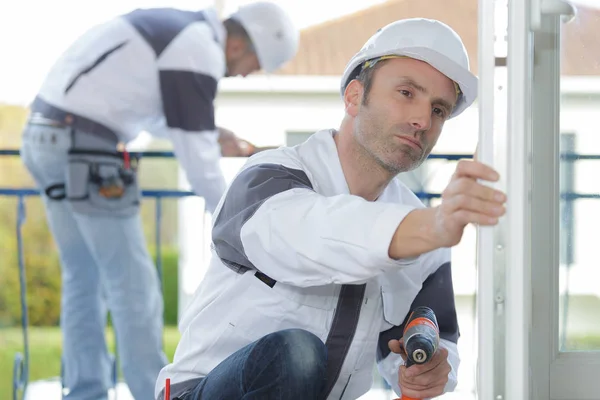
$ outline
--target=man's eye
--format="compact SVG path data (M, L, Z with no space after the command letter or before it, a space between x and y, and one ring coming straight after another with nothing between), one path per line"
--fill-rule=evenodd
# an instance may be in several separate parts
M434 107L433 112L439 116L443 118L444 118L446 114L444 110L440 108Z

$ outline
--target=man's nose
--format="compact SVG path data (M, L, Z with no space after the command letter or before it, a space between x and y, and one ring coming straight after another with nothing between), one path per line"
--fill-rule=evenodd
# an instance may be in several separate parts
M415 107L412 118L410 119L410 123L413 128L417 131L424 131L428 130L431 126L432 117L431 114L431 106L428 105L427 107L423 106Z

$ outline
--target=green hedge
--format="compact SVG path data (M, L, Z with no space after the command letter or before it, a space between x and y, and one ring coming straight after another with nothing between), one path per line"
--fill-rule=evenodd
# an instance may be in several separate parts
M60 308L60 290L61 286L59 261L56 254L49 257L27 251L26 258L26 274L28 311L29 325L34 326L55 326L59 324ZM11 263L1 263L0 268L0 313L0 327L20 325L21 315L19 280L16 256ZM178 256L175 249L163 249L162 254L163 282L163 289L165 313L164 312L165 325L177 325L177 307L178 301L177 284L178 280L177 273Z
M163 277L164 312L165 325L177 325L178 305L178 255L176 251L171 250L163 253L162 255Z

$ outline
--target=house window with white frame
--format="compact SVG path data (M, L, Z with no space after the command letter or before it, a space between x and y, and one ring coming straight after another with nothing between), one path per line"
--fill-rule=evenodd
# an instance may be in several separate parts
M297 145L302 143L308 139L314 132L315 131L286 131L285 139L286 143L285 144L289 147Z

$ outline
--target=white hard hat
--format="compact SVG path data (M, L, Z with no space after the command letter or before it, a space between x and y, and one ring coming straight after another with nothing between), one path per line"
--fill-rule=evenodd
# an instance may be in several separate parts
M248 34L254 46L261 68L268 73L275 71L294 57L298 49L299 33L288 14L281 7L269 2L257 2L242 6L235 12L230 17L240 23L244 28Z
M468 55L462 40L454 30L440 21L422 18L414 18L395 21L382 28L369 39L358 53L354 55L345 68L341 83L341 91L342 97L348 83L357 77L361 67L365 61L388 55L404 56L423 61L428 63L457 84L460 90L461 94L455 108L450 117L454 117L458 115L472 104L477 96L478 90L478 78L470 72Z

